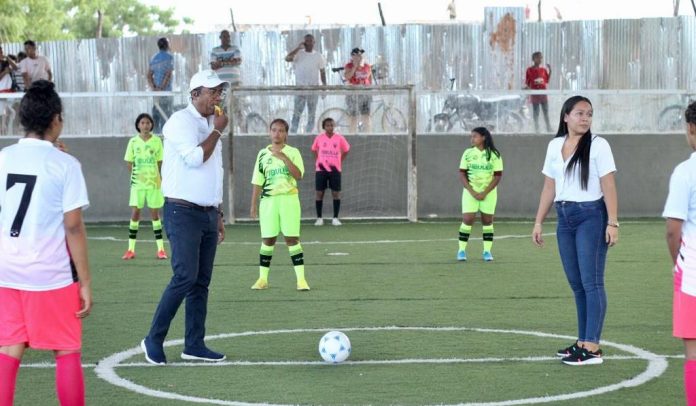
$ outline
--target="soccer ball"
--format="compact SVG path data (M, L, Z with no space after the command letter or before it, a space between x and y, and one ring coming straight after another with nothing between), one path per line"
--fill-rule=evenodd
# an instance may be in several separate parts
M319 343L319 352L324 361L331 363L339 363L345 361L349 356L351 352L351 344L349 338L343 333L339 331L332 331L325 334L321 339Z

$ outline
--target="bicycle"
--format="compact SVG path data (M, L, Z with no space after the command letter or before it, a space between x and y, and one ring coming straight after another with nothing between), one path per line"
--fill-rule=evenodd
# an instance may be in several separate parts
M684 113L687 106L696 99L692 96L680 96L684 104L673 104L666 107L659 113L657 121L657 128L659 131L670 132L678 132L683 130L685 121Z
M406 116L396 107L380 98L373 103L374 109L370 112L370 117L376 117L381 111L381 117L380 122L383 132L392 133L401 133L407 131L407 123ZM333 107L324 111L319 117L318 122L319 129L324 119L331 118L335 121L336 128L345 133L350 127L350 115L346 109L339 107ZM332 68L331 71L338 74L346 68L339 67L337 68ZM358 131L362 132L364 124L361 122L358 123ZM342 82L345 83L345 81L341 75ZM373 67L373 76L376 70Z
M233 111L229 113L233 115L236 127L241 134L267 134L269 130L269 124L262 114L254 110L251 103L247 98L243 97L235 97L235 101ZM291 118L292 114L291 110L286 107L280 107L270 115L274 118L282 118L289 122Z

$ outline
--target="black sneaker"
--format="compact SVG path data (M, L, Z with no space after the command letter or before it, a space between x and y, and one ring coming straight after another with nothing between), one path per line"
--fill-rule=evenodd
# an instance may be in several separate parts
M558 350L556 354L557 357L567 357L571 355L576 352L579 348L576 341L575 343L574 343L570 346L563 349Z
M601 348L594 352L590 351L584 348L579 348L579 350L570 356L562 358L562 362L567 365L597 365L603 363L602 352Z
M196 350L184 350L181 354L181 358L185 360L194 360L210 362L219 362L223 361L227 358L224 354L216 352L207 348L203 348Z

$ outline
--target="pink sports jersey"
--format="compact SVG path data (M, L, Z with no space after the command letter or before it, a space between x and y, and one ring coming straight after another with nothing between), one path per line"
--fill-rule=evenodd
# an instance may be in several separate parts
M64 213L80 208L84 209L89 204L86 187L80 164L74 157L60 151L50 142L36 139L24 138L0 151L0 259L0 287L32 291L43 291L66 287L76 281L71 264L66 242L63 218Z
M342 155L350 150L350 145L342 135L338 133L334 133L330 138L324 131L316 137L312 145L311 150L317 153L317 157L315 165L315 170L329 172L334 171L342 172Z

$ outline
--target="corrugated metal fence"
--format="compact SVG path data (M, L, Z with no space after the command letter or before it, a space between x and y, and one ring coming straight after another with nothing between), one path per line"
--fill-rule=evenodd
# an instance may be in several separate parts
M696 92L696 18L687 16L654 19L556 22L525 22L520 8L500 9L487 9L484 22L477 24L404 25L330 28L313 30L273 31L257 29L233 34L233 42L239 45L243 56L242 73L244 86L273 86L294 84L293 66L282 59L310 31L317 39L317 47L325 56L330 67L341 66L348 61L350 50L357 46L364 48L369 62L379 64L385 74L380 83L396 85L413 84L424 94L449 90L451 78L456 78L456 89L468 92L521 90L525 67L531 63L531 52L542 51L553 70L550 89L564 91L581 91L603 89L655 89ZM65 93L97 92L102 95L82 95L71 102L71 107L81 111L73 119L81 120L91 134L126 135L131 133L132 123L126 125L110 123L117 117L134 117L138 112L151 110L152 100L136 94L126 103L121 99L110 97L119 92L146 92L148 61L157 50L155 37L129 37L40 43L38 50L51 61L58 90ZM169 36L175 60L174 91L184 91L191 75L209 64L209 51L219 43L217 33ZM439 108L442 97L418 104L429 109L419 113L419 121L425 123ZM22 44L5 44L5 54L18 53ZM329 84L341 85L340 77L328 71ZM682 103L684 99L659 97L660 103ZM186 103L186 97L181 95L178 103ZM77 129L71 133L84 134Z

